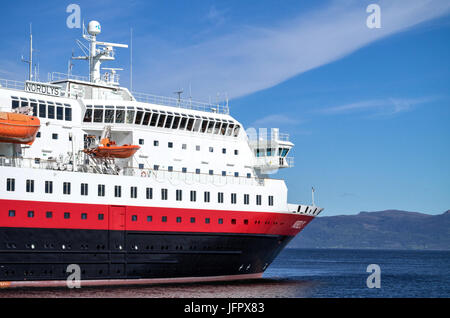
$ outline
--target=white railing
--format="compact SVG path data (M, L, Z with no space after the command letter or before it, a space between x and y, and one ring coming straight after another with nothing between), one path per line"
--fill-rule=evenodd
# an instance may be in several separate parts
M217 186L234 185L242 185L265 186L265 178L237 176L228 176L203 174L199 174L191 172L173 171L163 170L143 169L132 167L126 167L122 169L121 175L126 176L132 176L152 179L158 182L169 182L175 185L181 182L188 184L198 183L203 184L213 184ZM78 173L86 173L113 174L111 173L103 173L103 169L96 169L92 166L77 164L76 168L71 164L64 163L57 159L47 160L49 159L23 158L14 158L0 157L0 166L9 167L27 168L73 172L76 169Z
M71 74L67 74L58 72L51 72L53 73L48 73L48 80L49 82L53 82L58 81L71 79L74 80L89 82L89 78L85 76L80 76Z
M25 88L25 82L12 80L4 79L0 79L0 88L5 88L17 90L24 90Z
M227 105L215 104L206 103L192 100L181 99L173 98L174 97L159 96L145 93L133 92L132 94L136 100L140 102L182 108L203 111L217 113L225 114L229 114L229 109Z

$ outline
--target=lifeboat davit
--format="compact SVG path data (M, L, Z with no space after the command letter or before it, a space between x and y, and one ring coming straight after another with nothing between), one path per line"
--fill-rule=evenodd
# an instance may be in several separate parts
M0 112L0 142L7 143L26 144L30 145L34 142L37 133L40 127L40 120L36 117L23 114L7 112Z
M121 146L116 145L115 141L113 141L108 138L104 138L97 147L90 149L84 149L84 152L95 157L102 158L128 158L134 155L136 151L140 149L140 146L135 145L131 145L125 144Z

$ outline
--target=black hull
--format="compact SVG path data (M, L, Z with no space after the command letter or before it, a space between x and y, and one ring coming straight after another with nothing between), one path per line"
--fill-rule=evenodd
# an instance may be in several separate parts
M292 238L292 236L276 235L221 233L146 232L94 230L18 228L0 228L0 282L66 280L68 276L67 267L71 264L79 264L81 271L81 280L113 280L194 277L229 276L262 273Z

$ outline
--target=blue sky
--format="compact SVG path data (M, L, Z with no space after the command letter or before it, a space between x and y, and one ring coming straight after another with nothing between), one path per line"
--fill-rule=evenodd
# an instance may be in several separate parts
M133 87L139 91L171 96L176 89L192 86L192 97L204 100L222 98L227 94L230 98L231 113L247 127L279 127L282 132L289 133L296 146L293 151L296 167L281 171L275 177L285 178L288 185L290 202L310 202L310 186L316 187L316 203L326 209L323 215L352 214L362 211L398 209L438 214L450 208L450 58L450 2L437 0L383 1L346 0L342 1L241 1L102 1L72 1L18 1L2 3L0 26L0 78L24 80L28 67L20 61L21 54L28 55L28 23L33 22L35 61L39 62L41 80L46 80L49 71L65 72L73 48L80 55L74 40L80 38L81 30L66 28L66 6L74 2L81 7L81 16L86 22L95 19L101 22L103 31L100 40L130 44L130 28L133 28ZM369 29L366 25L366 6L376 2L381 8L381 29ZM130 50L117 49L118 60L107 66L129 68ZM75 61L74 74L87 75L87 65ZM120 76L125 87L130 83L128 70Z

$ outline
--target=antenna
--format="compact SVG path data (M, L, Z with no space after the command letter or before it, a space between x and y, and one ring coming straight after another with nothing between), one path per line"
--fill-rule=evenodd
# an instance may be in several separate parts
M31 81L32 81L33 75L33 54L32 37L32 25L30 22L30 48L29 59L28 61L23 58L23 55L22 58L22 62L29 64L29 75L28 80Z
M133 63L132 62L133 53L132 48L133 30L134 29L130 28L130 90L132 93L133 89L133 84L132 67Z
M181 101L181 94L183 93L183 89L180 90L173 93L176 94L178 94L178 102L180 105Z
M314 187L312 187L312 206L315 206L314 195L315 191Z

